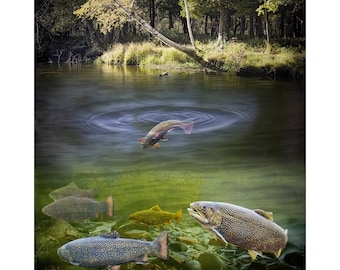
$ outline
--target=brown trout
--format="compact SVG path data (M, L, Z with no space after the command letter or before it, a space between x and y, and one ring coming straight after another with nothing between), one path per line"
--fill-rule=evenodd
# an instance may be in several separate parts
M140 240L121 238L117 232L113 232L97 236L78 239L67 243L58 249L57 253L60 258L67 262L78 266L90 268L98 268L119 269L119 265L126 263L133 262L141 264L148 264L148 254L155 255L163 259L168 259L168 243L167 232L164 231L152 242Z
M257 255L261 255L263 252L274 253L278 258L288 242L288 231L283 229L275 223L273 222L272 213L264 211L260 209L252 210L239 206L227 203L220 202L198 201L190 204L190 208L187 209L190 215L205 228L211 231L226 243L230 243L248 250L248 252L252 259L255 260Z
M171 223L172 220L177 220L175 221L180 222L182 219L182 209L179 209L176 213L172 213L167 211L163 211L158 205L156 205L149 209L136 212L130 215L129 218L130 221L149 225L160 225L166 223Z
M189 134L192 132L193 128L193 122L191 121L169 120L162 122L158 124L149 131L145 137L141 138L138 139L139 143L140 143L142 148L154 147L152 148L157 149L160 147L159 142L160 140L165 141L169 140L165 137L167 133L175 128L181 128L186 132L184 133Z

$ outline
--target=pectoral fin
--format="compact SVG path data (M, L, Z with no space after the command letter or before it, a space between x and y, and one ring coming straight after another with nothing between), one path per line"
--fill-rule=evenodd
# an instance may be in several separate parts
M253 260L255 260L257 256L258 255L262 255L262 253L260 252L258 252L254 250L248 250L248 253L252 259Z
M168 141L168 139L164 136L160 139L163 141Z
M276 252L274 254L277 258L281 255L282 249L281 248Z
M135 262L138 264L148 264L148 257L146 253L145 255L143 255L139 257L136 258Z
M155 149L159 149L160 148L160 144L158 143L154 144L152 147Z
M225 239L220 233L217 229L213 228L212 227L212 231L222 240L227 244L229 243L225 240Z
M108 270L119 270L120 269L120 265L115 265L114 266L110 266L109 265Z

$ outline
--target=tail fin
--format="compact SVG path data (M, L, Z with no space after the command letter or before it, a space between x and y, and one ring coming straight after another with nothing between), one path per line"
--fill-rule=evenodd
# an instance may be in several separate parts
M186 134L191 134L191 133L193 129L194 122L190 121L185 121L187 122L183 122L181 126L182 127Z
M182 218L182 209L181 209L177 211L176 214L176 221L181 222Z
M113 198L110 194L110 197L109 195L105 202L106 206L106 215L112 217L113 215L114 207Z
M158 237L158 238L153 241L154 244L156 248L155 249L155 254L159 257L166 260L169 258L168 238L166 231L163 231Z

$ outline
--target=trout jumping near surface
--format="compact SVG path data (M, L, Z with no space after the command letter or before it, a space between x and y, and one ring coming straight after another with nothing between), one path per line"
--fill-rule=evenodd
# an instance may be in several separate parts
M137 139L143 148L153 147L153 148L157 149L160 147L159 142L160 140L165 141L169 140L165 137L167 133L175 128L182 128L185 132L187 134L191 134L191 133L193 129L193 122L191 121L169 120L162 122L158 124L150 130L146 136L142 138Z
M249 254L253 260L263 252L274 253L278 258L288 242L288 231L283 229L275 223L273 221L272 212L266 212L260 209L251 210L243 207L227 203L206 201L198 201L190 204L190 208L187 209L190 215L205 228L211 231L225 242L233 244L242 248L247 249Z
M126 263L133 262L141 264L148 264L148 254L155 255L163 259L168 259L168 243L167 232L163 232L152 242L149 241L121 238L116 231L110 233L92 237L78 239L67 243L58 249L57 253L59 257L65 261L78 266L90 268L98 268L119 269L119 265Z

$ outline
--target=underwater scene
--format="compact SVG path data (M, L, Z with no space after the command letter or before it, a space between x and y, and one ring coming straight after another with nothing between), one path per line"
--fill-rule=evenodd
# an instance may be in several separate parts
M35 269L123 269L305 269L305 83L297 81L284 81L209 74L187 71L161 71L142 68L115 67L103 65L62 66L42 64L35 67L35 233Z

